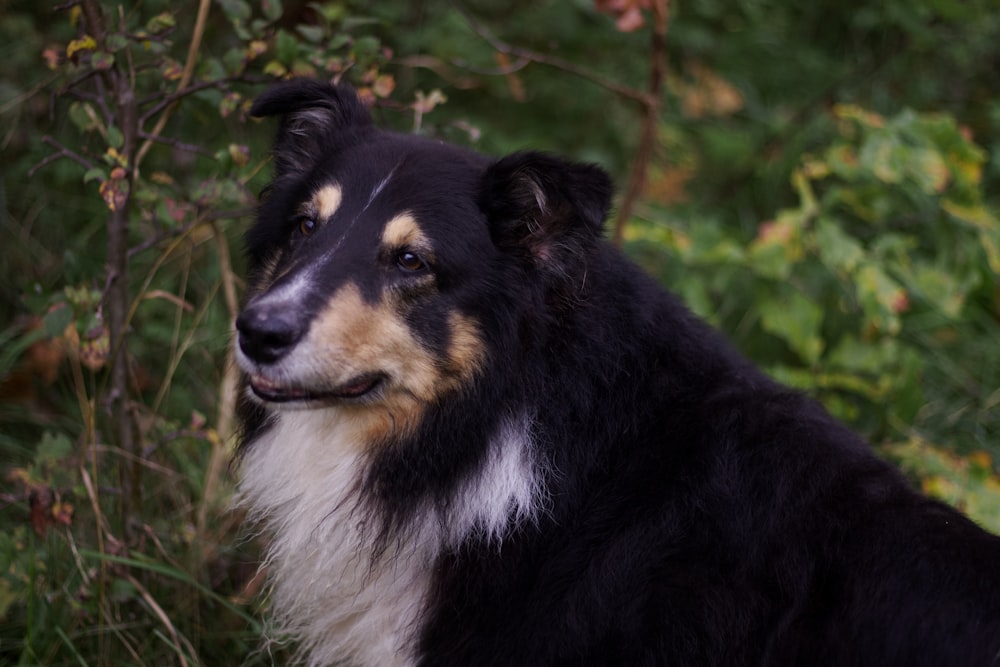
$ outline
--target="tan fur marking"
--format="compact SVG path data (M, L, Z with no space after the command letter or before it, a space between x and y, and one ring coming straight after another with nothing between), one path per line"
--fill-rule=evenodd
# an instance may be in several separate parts
M336 184L326 184L314 193L311 202L313 209L318 220L324 221L332 217L339 207L342 201L343 195L341 187Z
M385 225L382 235L382 246L388 248L410 248L427 252L431 251L432 245L424 234L415 218L409 213L403 213L394 217Z
M449 347L448 354L450 365L457 374L456 380L466 380L478 370L483 360L484 352L484 346L477 327L474 320L458 313L452 313L449 323L451 332L451 343Z
M418 424L425 404L431 401L441 389L442 377L434 358L414 337L385 301L372 305L365 302L356 286L348 284L338 291L314 323L309 334L309 344L319 351L318 358L329 364L329 368L316 369L324 376L342 383L368 372L386 373L388 377L383 387L383 397L374 405L361 404L343 406L346 413L359 420L358 426L371 437L392 433L405 434Z

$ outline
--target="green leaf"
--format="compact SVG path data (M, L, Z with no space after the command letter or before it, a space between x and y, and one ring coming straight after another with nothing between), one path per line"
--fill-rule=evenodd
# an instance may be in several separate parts
M218 0L218 4L222 7L224 13L230 21L237 22L244 22L252 16L252 10L250 4L242 0Z
M107 180L108 176L107 170L99 167L95 167L86 171L83 178L83 183L88 183L95 180L100 181Z
M898 184L903 180L906 163L905 149L899 142L897 137L887 132L883 131L872 135L862 146L859 158L863 166L882 182L888 184Z
M107 129L107 137L109 146L111 146L117 149L122 147L124 143L124 138L123 134L119 128L112 126Z
M263 13L266 18L271 21L276 21L282 16L283 10L281 0L262 0L260 4Z
M72 309L66 303L61 303L49 310L43 318L43 325L46 335L51 338L55 338L61 336L74 319L74 314Z
M115 56L111 53L104 51L97 51L92 55L91 62L92 67L98 70L109 70L114 66L115 60Z
M910 440L892 445L887 450L888 454L899 462L905 470L921 478L923 491L928 494L958 507L974 520L992 532L1000 532L1000 479L994 473L990 456L982 451L965 458L913 436Z
M105 39L105 48L110 52L117 52L124 48L128 45L128 39L120 33L112 33Z
M309 25L300 25L296 27L296 31L306 40L314 44L318 43L324 39L326 32L321 26ZM340 47L329 45L332 51Z
M268 62L263 69L264 73L277 78L283 77L288 71L287 67L277 60L273 60Z
M960 314L965 303L967 290L950 272L929 266L921 266L915 270L914 279L922 297L950 318L957 318Z
M0 618L5 618L8 609L15 603L19 603L23 601L23 595L16 592L11 589L10 582L5 578L0 578Z
M176 21L173 15L168 12L164 12L152 18L146 23L146 30L153 35L159 34L175 27Z
M994 232L1000 231L1000 225L996 216L987 208L981 204L967 206L946 198L941 204L942 209L954 218L975 228L982 230Z
M906 291L880 267L874 264L864 264L856 274L855 286L868 323L881 333L895 336L899 333L900 325L898 314L904 310L908 302Z
M809 215L801 209L789 209L779 212L776 220L763 223L758 227L758 235L750 245L746 254L752 269L760 275L779 280L785 280L790 276L794 265L801 261L803 257L802 235Z
M61 433L55 434L47 431L43 433L42 439L37 448L35 459L36 463L53 462L61 460L67 457L73 453L73 443L65 434Z
M369 36L364 36L354 41L352 50L356 58L362 62L373 57L377 54L380 48L380 43L377 38Z
M823 352L824 343L819 333L823 318L823 309L797 291L785 289L780 291L780 298L765 301L759 305L759 313L763 328L770 333L782 339L808 364L815 363Z
M86 132L94 130L99 124L96 113L91 105L86 102L75 101L70 104L69 111L69 116L72 123L81 131Z
M347 17L350 11L345 3L321 2L311 2L305 5L314 11L325 19L329 23L336 22Z
M823 216L817 221L814 238L816 249L823 264L837 271L848 274L853 273L865 256L865 251L862 245L855 239L843 231L837 221Z
M899 356L899 344L897 339L891 338L882 338L875 341L861 341L857 337L848 335L842 338L835 348L831 350L826 359L827 364L831 367L844 369L857 373L864 373L877 375L894 366Z
M278 62L279 61L287 67L291 65L299 55L300 47L299 42L294 35L283 29L279 29L276 36L275 43L275 51Z
M918 148L910 151L907 171L923 192L927 194L939 194L945 190L950 179L950 172L944 159L938 151L930 148Z
M335 34L327 41L326 46L329 51L336 51L342 49L350 44L352 40L351 36L347 33Z

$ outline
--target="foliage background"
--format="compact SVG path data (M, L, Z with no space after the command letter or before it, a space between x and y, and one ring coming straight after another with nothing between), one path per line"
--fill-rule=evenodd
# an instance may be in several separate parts
M227 352L240 290L240 238L268 172L267 146L273 127L246 119L246 103L269 79L294 74L345 78L368 94L380 122L499 153L532 146L602 163L620 182L624 248L774 375L817 396L905 468L925 490L957 504L985 525L1000 531L1000 496L995 461L1000 453L1000 313L997 186L1000 181L1000 102L993 92L1000 58L1000 4L995 0L891 0L882 3L770 0L577 0L570 2L302 2L68 2L59 6L0 0L0 274L0 664L282 664L287 647L261 643L258 549L229 508L233 376Z

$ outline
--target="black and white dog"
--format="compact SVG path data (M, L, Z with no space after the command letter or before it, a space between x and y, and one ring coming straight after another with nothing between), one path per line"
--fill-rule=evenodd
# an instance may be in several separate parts
M275 175L247 237L250 270L248 300L238 320L238 355L245 382L240 470L243 503L272 540L266 564L273 585L272 610L279 627L299 640L307 664L504 666L567 665L914 665L970 667L1000 665L1000 541L946 506L918 495L861 440L812 401L768 379L601 238L613 188L602 170L534 152L494 160L445 143L379 130L352 90L302 79L277 86L256 100L253 115L282 117L274 152Z

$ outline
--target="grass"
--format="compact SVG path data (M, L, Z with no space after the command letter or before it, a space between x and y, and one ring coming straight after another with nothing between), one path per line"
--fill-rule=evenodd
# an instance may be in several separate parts
M235 226L211 222L188 230L135 264L130 347L135 395L132 407L142 452L138 457L113 446L107 440L107 369L86 354L88 327L97 305L78 295L60 291L47 295L47 312L68 307L73 314L71 325L52 337L45 329L45 317L15 324L1 331L0 376L3 380L1 449L8 484L0 499L0 665L158 665L281 664L283 653L265 653L259 607L258 544L240 533L240 515L228 508L233 486L228 464L232 445L235 372L228 357L229 328L234 316L240 287L229 256L229 245L237 243ZM129 474L140 479L139 504L131 506L122 493L122 479Z

